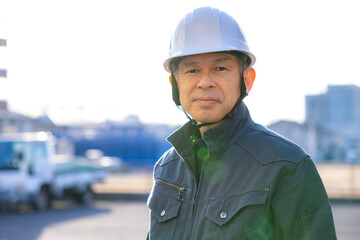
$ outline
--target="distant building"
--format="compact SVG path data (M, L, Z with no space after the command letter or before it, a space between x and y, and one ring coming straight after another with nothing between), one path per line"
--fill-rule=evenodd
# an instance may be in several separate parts
M56 126L52 120L47 115L43 115L43 116L38 117L34 119L33 120L33 127L34 131L53 131L56 127Z
M6 101L0 101L0 133L11 132L19 132L42 131L51 131L55 129L55 125L48 116L45 115L41 117L33 119L33 118L14 112L9 110Z
M314 138L311 130L310 132L308 128L305 124L289 121L281 120L279 121L274 123L268 126L270 129L283 136L289 140L294 142L299 145L305 150L311 154L316 154L316 148L312 147L315 145L313 144Z
M286 121L280 121L270 125L269 128L275 131L298 144L306 150L316 162L331 161L352 161L349 156L355 156L356 160L360 162L360 88L353 85L330 85L327 92L324 94L306 96L306 121L303 123L298 123Z
M33 120L29 117L13 112L8 110L7 103L6 101L0 101L0 133L9 132L24 132L31 131L32 127Z
M341 160L345 159L346 155L346 151L347 147L346 142L344 137L327 131L319 126L317 127L311 124L305 123L299 123L288 121L282 120L268 126L272 130L283 136L291 141L295 143L305 150L312 158L316 162L320 162L337 160Z
M352 85L342 85L338 86L334 85L330 85L327 92L325 94L317 95L312 95L306 96L306 122L316 126L320 126L329 131L338 134L343 135L349 138L360 138L360 87Z

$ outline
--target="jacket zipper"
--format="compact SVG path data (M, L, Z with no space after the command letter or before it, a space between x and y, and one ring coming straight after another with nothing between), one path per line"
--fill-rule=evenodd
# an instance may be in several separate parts
M199 182L193 170L189 164L187 158L185 157L183 158L185 163L187 167L190 172L190 173L198 186Z
M189 226L191 227L187 227L187 229L185 235L185 239L189 239L190 236L188 236L192 231L192 223L194 220L195 215L197 208L197 197L199 193L200 188L199 186L201 178L202 173L205 166L207 162L210 157L210 154L208 154L208 155L205 159L201 167L200 175L198 180L196 177L193 178L196 179L197 187L195 196L193 200L193 204L192 209L193 207L192 213L192 217ZM192 173L194 177L195 175L192 171L191 171L191 175ZM192 170L189 166L188 167L189 169ZM186 160L185 162L188 164Z
M182 193L183 193L187 191L188 190L184 187L179 186L172 183L170 183L164 180L160 179L157 179L155 180L166 185L170 186L179 190L179 194L178 199L179 201L183 201L184 199Z
M197 193L199 184L199 180L197 178L186 157L183 158L183 159L189 171L196 183L196 192L194 198L191 200L193 200L192 205L192 215L188 222L186 227L184 237L185 235L185 239L187 239L187 234L188 236L193 220L194 215L194 210L196 203Z

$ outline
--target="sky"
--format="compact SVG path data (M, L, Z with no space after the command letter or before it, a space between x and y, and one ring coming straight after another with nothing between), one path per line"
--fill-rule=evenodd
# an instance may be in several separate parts
M7 47L0 47L0 68L6 68L8 76L0 79L0 100L6 100L11 110L34 117L46 114L57 124L67 124L85 121L98 122L108 120L121 121L129 115L137 115L143 123L181 124L186 122L186 117L172 102L168 74L163 68L163 63L168 55L170 37L178 21L187 13L197 7L206 6L216 7L233 16L238 22L245 34L251 51L258 59L254 66L257 74L253 88L245 101L254 120L265 125L281 120L303 122L305 118L305 96L324 93L329 85L345 84L360 85L359 59L360 53L360 22L359 5L356 0L303 0L299 1L277 0L227 0L216 1L188 0L175 1L165 0L152 1L146 0L121 1L117 0L0 0L0 39L7 39Z

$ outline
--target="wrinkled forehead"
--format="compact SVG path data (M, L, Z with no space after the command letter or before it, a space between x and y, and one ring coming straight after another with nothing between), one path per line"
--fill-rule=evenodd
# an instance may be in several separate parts
M205 62L210 64L223 63L230 62L238 64L239 62L239 58L228 52L220 52L218 53L208 53L192 55L187 56L179 58L178 58L171 63L173 71L174 70L175 71L180 67L189 67L198 65Z

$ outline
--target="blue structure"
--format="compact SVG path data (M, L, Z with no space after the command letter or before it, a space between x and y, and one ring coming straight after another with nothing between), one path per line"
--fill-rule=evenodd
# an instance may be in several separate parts
M54 135L58 137L65 137L74 144L75 151L75 155L83 157L88 149L98 149L102 151L105 156L109 156L118 157L124 160L125 164L132 166L152 166L166 150L172 146L166 141L166 137L178 127L172 127L165 125L149 125L143 124L136 118L132 117L123 122L109 122L93 125L75 127L73 126L59 127L54 131Z

